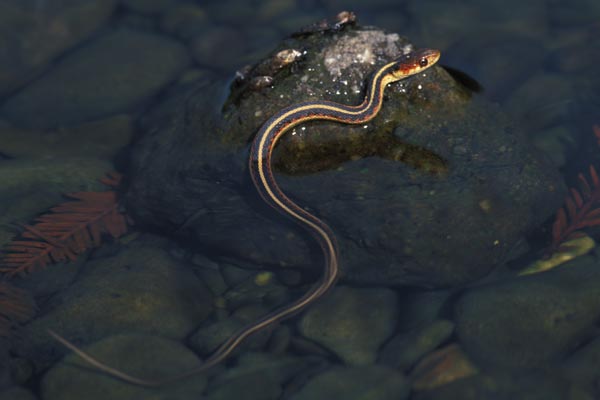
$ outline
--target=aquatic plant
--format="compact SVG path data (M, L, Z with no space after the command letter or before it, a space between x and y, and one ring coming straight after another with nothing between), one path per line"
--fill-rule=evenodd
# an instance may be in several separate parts
M594 226L600 225L600 179L594 165L589 165L589 179L582 173L578 173L579 190L573 187L569 189L569 193L565 199L564 206L558 209L552 228L552 242L546 252L546 258L557 252L565 251L569 251L569 246L565 244L575 239L586 236L582 229ZM600 147L600 126L593 125L592 130Z
M589 180L582 172L578 176L580 191L575 188L570 188L569 194L565 200L564 206L558 209L552 229L552 243L549 249L551 253L561 250L561 246L568 241L584 235L582 231L585 228L600 225L600 179L594 166L589 165Z

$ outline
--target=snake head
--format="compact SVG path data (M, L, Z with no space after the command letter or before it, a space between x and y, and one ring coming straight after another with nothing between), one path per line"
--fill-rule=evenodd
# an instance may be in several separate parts
M404 55L398 58L391 63L389 68L389 72L393 80L400 80L423 71L437 63L441 55L440 50L430 49L419 49Z

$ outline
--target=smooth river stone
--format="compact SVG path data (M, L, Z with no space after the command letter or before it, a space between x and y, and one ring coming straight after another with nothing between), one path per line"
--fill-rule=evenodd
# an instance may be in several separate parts
M306 337L322 345L337 355L349 365L366 365L374 363L377 356L377 351L386 339L392 334L397 321L397 294L389 289L379 288L358 289L344 286L335 288L321 301L309 309L302 318L299 324L300 331Z

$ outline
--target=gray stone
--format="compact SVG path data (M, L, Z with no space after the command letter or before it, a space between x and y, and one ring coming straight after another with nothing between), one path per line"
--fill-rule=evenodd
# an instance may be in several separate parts
M23 84L43 71L50 62L66 50L82 42L107 21L117 5L117 0L54 0L50 1L28 0L5 0L0 3L0 98L6 94L18 88Z
M179 73L188 66L189 61L185 48L179 43L161 36L125 29L121 29L104 35L60 60L51 70L39 79L33 82L13 96L2 106L1 111L5 118L19 126L43 128L72 124L126 111L141 104L155 94L168 83L176 79Z
M206 379L202 374L152 388L142 387L126 383L90 368L88 364L75 354L70 354L50 369L44 376L41 383L42 396L46 400L88 399L93 400L136 400L140 399L157 400L183 400L200 398L206 385ZM111 336L87 346L83 350L112 366L142 379L155 380L177 375L200 365L201 361L195 354L176 341L154 336L136 334Z
M380 366L363 367L333 368L317 376L311 380L297 393L291 396L289 400L329 400L333 399L356 400L400 400L408 398L410 386L405 377L395 370Z
M591 334L600 315L600 271L595 257L583 256L550 271L490 284L468 290L458 301L455 308L455 320L457 333L463 348L471 358L481 365L517 368L543 366L561 359Z
M343 286L335 288L326 297L306 311L299 324L299 329L304 336L320 344L333 352L350 365L364 365L374 363L378 349L392 333L397 320L397 297L394 291L382 288L364 289L357 289Z

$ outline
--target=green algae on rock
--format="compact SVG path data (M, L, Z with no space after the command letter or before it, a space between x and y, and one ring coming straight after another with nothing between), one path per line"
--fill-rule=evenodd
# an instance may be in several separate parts
M358 284L411 285L434 287L458 285L478 279L506 260L514 244L551 214L562 200L563 186L557 172L526 140L499 108L461 86L442 68L436 65L422 74L387 87L385 102L377 118L361 127L318 121L300 125L283 137L274 153L274 163L282 189L312 209L332 226L341 248L341 267L344 278ZM281 108L303 101L330 100L345 104L361 103L367 77L376 67L414 48L407 39L372 28L348 26L338 31L303 34L285 40L269 56L239 73L220 112L216 112L216 99L222 98L222 83L204 84L176 92L147 114L142 127L146 134L135 146L131 185L127 196L130 209L142 223L180 234L226 257L242 260L249 265L308 268L315 263L308 251L313 244L279 217L257 212L255 193L248 195L247 144L262 123ZM282 67L277 59L282 50L298 51L302 56Z

